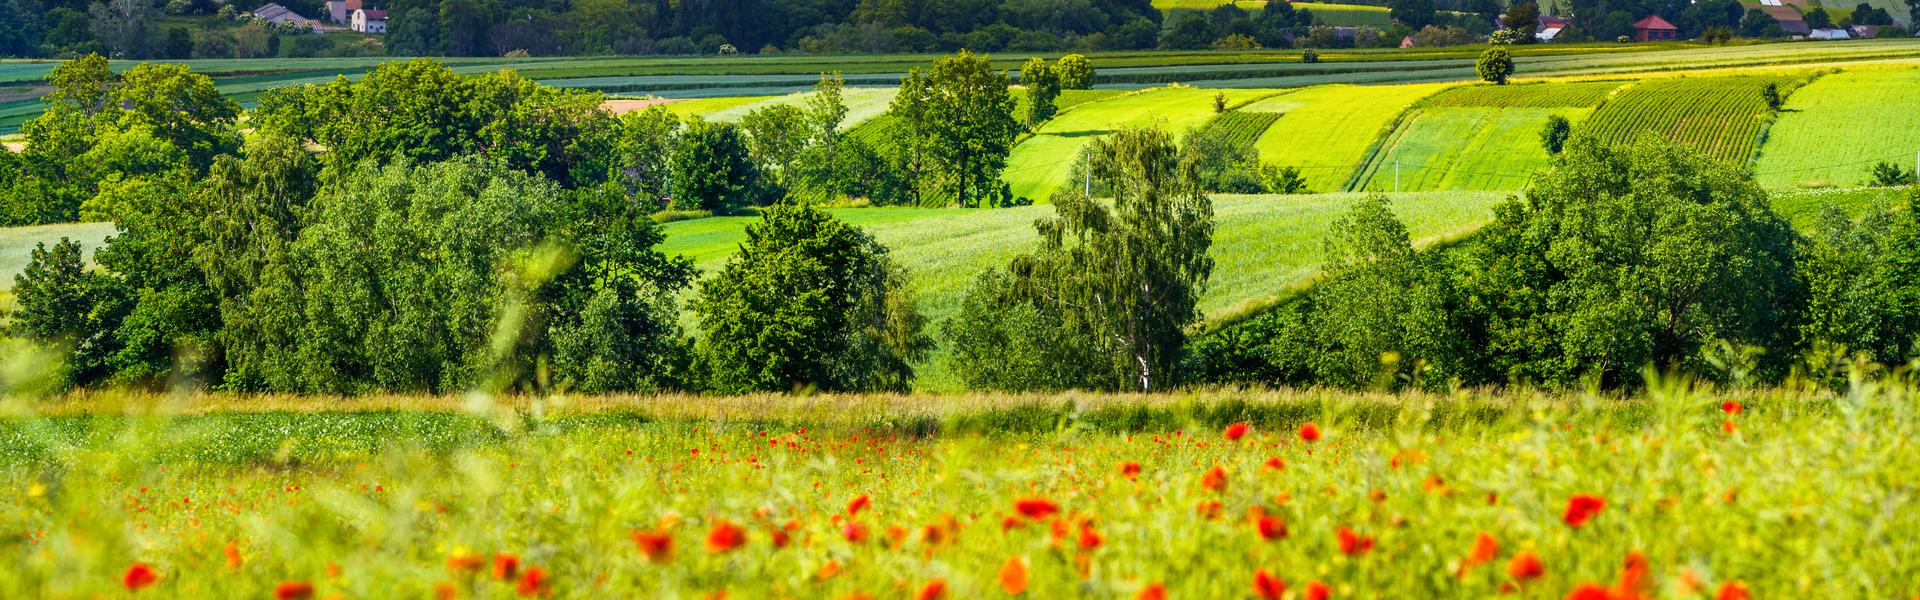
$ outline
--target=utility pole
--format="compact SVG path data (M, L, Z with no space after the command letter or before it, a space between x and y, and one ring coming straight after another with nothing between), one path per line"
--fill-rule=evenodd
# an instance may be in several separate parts
M1089 147L1084 150L1085 166L1083 188L1083 195L1091 199L1091 172L1092 168L1091 161L1091 148Z

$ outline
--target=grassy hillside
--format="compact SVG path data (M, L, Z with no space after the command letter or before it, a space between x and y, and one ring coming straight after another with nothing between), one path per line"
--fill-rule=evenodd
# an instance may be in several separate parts
M1300 168L1311 190L1322 192L1344 190L1353 172L1365 163L1370 152L1396 118L1418 100L1446 88L1448 84L1418 84L1394 86L1360 86L1340 85L1313 87L1277 96L1242 108L1252 112L1277 112L1283 114L1258 140L1256 148L1265 162Z
M1079 106L1051 120L1014 148L1003 177L1010 185L1015 196L1045 201L1056 188L1066 183L1069 168L1080 149L1094 138L1127 126L1155 126L1176 133L1204 124L1214 116L1212 104L1215 93L1225 91L1230 103L1245 101L1274 92L1266 90L1215 90L1179 87L1155 90Z
M1201 307L1209 316L1226 316L1256 307L1309 279L1317 270L1326 225L1336 219L1360 194L1328 194L1289 196L1216 196L1215 268ZM991 210L894 208L830 209L837 216L867 229L891 248L897 260L912 270L912 278L926 312L936 324L953 313L976 274L1029 250L1037 238L1032 221L1054 214L1049 205ZM1503 195L1491 193L1395 194L1395 207L1421 244L1466 234L1491 218L1491 208ZM754 217L724 217L669 223L663 252L691 257L708 275L718 271L744 240L744 227ZM944 369L944 348L922 374L920 388L953 389L959 386Z
M1873 163L1884 160L1912 169L1916 149L1920 151L1920 112L1914 109L1920 98L1920 69L1851 71L1825 76L1794 92L1785 103L1784 110L1768 132L1753 169L1764 184L1776 186L1812 185L1850 185L1864 182Z
M1578 124L1621 83L1617 82L1579 82L1500 86L1480 85L1453 88L1421 101L1386 140L1359 176L1359 189L1388 191L1475 190L1516 190L1524 186L1531 173L1546 166L1550 157L1541 142L1540 134L1550 116L1562 116Z
M1612 142L1624 142L1648 133L1694 148L1718 160L1743 165L1749 160L1769 117L1769 111L1761 96L1762 87L1770 83L1779 86L1782 94L1787 94L1801 78L1781 76L1735 76L1731 77L1691 77L1647 80L1624 90L1598 109L1579 131Z

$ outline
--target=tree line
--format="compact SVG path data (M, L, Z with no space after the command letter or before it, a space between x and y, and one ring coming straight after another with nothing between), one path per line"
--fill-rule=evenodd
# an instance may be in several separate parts
M857 189L872 171L831 157L873 153L837 133L846 112L838 76L827 76L801 107L784 105L747 115L740 125L681 119L658 107L617 116L602 108L599 94L546 87L507 72L464 77L429 59L383 66L362 79L274 90L262 96L241 135L238 108L205 78L176 65L142 65L117 75L96 55L56 67L45 113L28 123L25 152L0 154L5 212L16 222L52 222L81 216L114 221L118 232L89 260L72 240L37 248L17 281L10 333L60 350L64 386L201 385L233 390L314 393L457 390L478 387L583 390L904 390L934 343L901 269L873 238L812 206L827 195ZM992 72L985 57L963 53L909 73L891 112L911 135L890 145L888 164L905 164L903 195L970 207L1007 203L998 168L1019 129L1005 73ZM660 254L659 208L759 212L741 253L700 284L689 261ZM1044 113L1063 86L1084 86L1092 75L1083 58L1028 64L1030 103ZM700 335L681 330L678 314L689 291ZM1163 135L1154 139L1162 159L1175 148Z
M1198 383L1444 388L1463 385L1634 387L1646 366L1745 381L1836 377L1836 364L1899 365L1920 350L1920 212L1881 207L1858 219L1831 209L1807 236L1785 224L1747 173L1653 139L1612 147L1575 134L1530 185L1469 241L1419 252L1383 197L1359 202L1329 231L1325 282L1287 304L1219 331L1198 335L1214 227L1210 196L1238 160L1200 130L1180 138L1155 128L1125 129L1093 141L1074 169L1088 184L1056 191L1036 248L976 277L953 318L932 324L920 309L906 269L871 235L817 208L873 174L834 158L862 145L837 132L847 110L831 75L803 103L747 116L740 125L680 120L659 107L614 116L589 92L548 88L506 72L465 77L429 60L386 65L362 79L270 91L238 131L238 108L203 77L176 66L144 65L116 75L96 56L63 64L24 154L0 154L9 215L86 214L112 220L119 231L89 259L71 240L37 248L16 283L9 333L60 353L60 386L205 386L242 392L349 393L493 389L606 391L907 390L935 347L951 349L949 369L971 388L1157 390ZM1004 203L994 150L1020 130L1004 74L985 70L985 58L962 53L909 75L889 117L904 121L880 165L911 164L901 193L969 207ZM660 208L759 213L738 253L704 280L688 260L661 253ZM1029 121L1084 72L1067 60L1029 64Z
M1813 231L1802 235L1772 210L1765 192L1745 172L1650 137L1614 147L1577 135L1520 196L1496 206L1494 221L1466 241L1418 252L1384 196L1358 203L1329 231L1324 282L1289 303L1205 337L1186 357L1192 381L1429 390L1468 386L1524 385L1604 389L1639 386L1647 369L1690 373L1729 383L1752 384L1796 380L1838 384L1854 366L1900 368L1920 354L1920 262L1920 190L1903 206L1878 206L1857 217L1829 204Z

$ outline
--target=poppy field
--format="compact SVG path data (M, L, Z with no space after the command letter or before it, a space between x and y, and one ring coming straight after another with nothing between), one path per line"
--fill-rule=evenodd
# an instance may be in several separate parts
M1891 381L1839 393L1794 391L1710 392L1671 382L1635 397L1475 394L1449 396L1217 391L1174 395L699 397L554 399L406 398L328 400L207 397L10 403L0 426L1 597L408 598L612 597L733 598L1643 598L1910 597L1920 589L1914 440L1920 429L1909 384Z

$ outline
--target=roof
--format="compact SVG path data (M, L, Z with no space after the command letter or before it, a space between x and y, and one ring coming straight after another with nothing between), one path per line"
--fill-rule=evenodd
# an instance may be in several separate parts
M1807 35L1811 33L1811 28L1803 21L1781 21L1777 23L1785 33L1795 35Z
M363 8L362 0L346 0L345 7L349 12Z
M1535 33L1535 37L1538 41L1545 42L1550 42L1562 32L1564 28L1560 26L1549 26Z
M270 3L261 6L250 12L256 16L263 19L271 19L295 13L290 9L282 5L275 3Z
M364 9L359 12L364 13L366 20L387 20L387 11L383 10L369 9Z
M1761 10L1784 25L1788 22L1803 22L1804 18L1801 12L1796 8L1789 6L1764 6Z
M1651 15L1633 24L1633 28L1639 30L1671 30L1678 31L1677 27L1657 15Z
M1848 32L1842 29L1826 28L1815 30L1810 32L1809 37L1813 39L1826 39L1831 40L1846 39L1850 39Z
M1570 19L1564 17L1550 16L1542 16L1538 18L1538 24L1542 29L1551 28L1558 28L1567 26L1571 23Z

